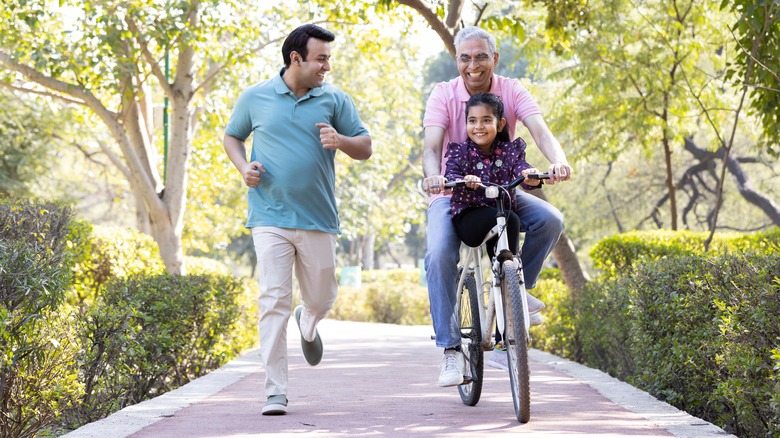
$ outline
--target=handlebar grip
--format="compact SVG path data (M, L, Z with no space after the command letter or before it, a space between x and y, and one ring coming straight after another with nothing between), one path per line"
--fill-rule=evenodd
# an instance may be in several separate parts
M545 173L532 173L525 176L526 178L531 179L535 179L540 180L547 179L551 178L548 172L543 172Z

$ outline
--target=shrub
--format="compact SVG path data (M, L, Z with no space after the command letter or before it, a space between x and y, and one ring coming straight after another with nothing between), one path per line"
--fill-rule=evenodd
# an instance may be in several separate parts
M124 407L161 394L184 384L220 366L256 342L254 294L250 294L244 282L228 275L208 275L174 276L164 274L155 276L131 276L111 281L85 315L81 332L84 358L80 373L85 385L85 393L80 406L69 413L69 427L98 419Z
M80 390L71 367L75 360L67 318L58 315L69 277L71 258L64 250L72 213L69 207L57 203L29 201L5 201L0 204L0 405L3 409L0 419L0 430L3 436L31 436L55 419L63 409L75 401Z
M713 422L740 436L778 436L780 432L780 412L773 408L780 386L780 370L777 366L777 352L780 345L780 255L730 255L709 259L691 256L672 259L640 266L631 281L633 308L630 313L632 326L629 344L636 367L632 382L685 411Z
M70 238L71 249L76 259L70 297L71 304L80 306L89 305L95 298L101 289L112 279L141 274L150 275L158 275L163 273L165 269L156 244L152 237L132 229L119 227L95 226L77 220Z
M573 323L574 319L574 309L568 289L563 282L552 272L558 269L545 269L537 281L536 287L529 292L544 302L546 307L543 313L545 324L531 328L532 347L565 357L573 357L578 353L572 350L572 346L576 345L574 338L576 334Z
M362 288L344 287L339 287L339 296L328 317L335 319L389 323L409 325L431 324L427 288L420 286L420 274L418 269L394 269L392 270L381 270L363 271L361 277Z
M640 262L647 262L666 257L689 255L704 255L704 245L709 233L703 232L658 230L654 231L632 231L603 239L592 248L590 254L596 268L611 276L627 273ZM759 252L767 254L780 252L780 229L776 228L767 232L747 235L735 233L716 234L711 244L709 256L732 252L741 253L747 251Z
M780 255L780 231L774 229L768 232L745 235L717 235L708 254L702 252L707 233L675 232L631 232L605 239L593 248L594 262L605 274L592 281L575 296L549 294L542 280L536 290L548 304L547 323L532 333L541 334L534 345L605 371L637 386L691 414L708 420L739 436L780 436Z

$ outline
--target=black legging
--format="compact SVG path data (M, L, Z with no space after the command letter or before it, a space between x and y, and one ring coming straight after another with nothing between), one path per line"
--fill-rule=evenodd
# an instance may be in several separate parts
M453 218L453 222L457 233L460 239L467 245L473 247L478 247L481 243L486 235L496 224L496 219L497 209L493 207L472 207L464 210ZM514 212L510 211L507 217L507 228L505 232L507 233L509 248L513 254L517 255L519 235L520 231L520 219ZM494 257L494 250L498 235L487 241L487 250L490 258Z

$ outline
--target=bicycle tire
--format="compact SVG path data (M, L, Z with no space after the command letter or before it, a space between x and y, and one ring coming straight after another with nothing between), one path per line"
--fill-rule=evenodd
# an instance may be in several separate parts
M463 403L468 406L476 406L481 396L484 367L484 357L482 345L479 309L479 297L478 297L475 277L472 273L466 277L462 288L459 292L459 317L461 337L461 348L466 360L466 367L464 379L464 383L458 386L458 390Z
M522 295L526 291L520 279L522 272L518 271L517 260L509 260L502 263L502 274L501 291L503 299L505 312L505 331L508 365L514 408L517 420L521 423L527 423L530 419L530 371L528 363L528 337L525 328Z

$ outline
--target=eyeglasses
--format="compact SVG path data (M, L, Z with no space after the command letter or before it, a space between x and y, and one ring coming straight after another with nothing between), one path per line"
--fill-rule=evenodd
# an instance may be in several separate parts
M462 55L458 57L458 62L464 64L470 65L473 61L477 65L481 65L487 63L491 59L489 55L483 53L473 58L466 55Z

